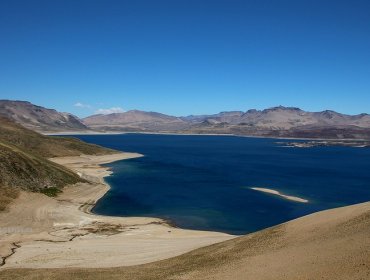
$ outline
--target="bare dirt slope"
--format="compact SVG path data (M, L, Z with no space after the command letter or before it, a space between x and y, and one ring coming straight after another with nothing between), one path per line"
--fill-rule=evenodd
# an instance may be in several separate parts
M198 249L174 258L148 264L128 267L96 269L41 269L37 270L27 269L11 269L1 271L0 279L64 279L68 275L68 279L233 279L348 279L370 279L370 202L321 212L297 219L275 227L217 244Z

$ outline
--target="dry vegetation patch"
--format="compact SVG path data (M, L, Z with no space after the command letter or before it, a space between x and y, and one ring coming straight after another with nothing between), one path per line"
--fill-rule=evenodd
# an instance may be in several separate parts
M2 211L6 210L8 206L12 201L13 200L17 198L19 194L19 190L12 188L0 186L0 211Z

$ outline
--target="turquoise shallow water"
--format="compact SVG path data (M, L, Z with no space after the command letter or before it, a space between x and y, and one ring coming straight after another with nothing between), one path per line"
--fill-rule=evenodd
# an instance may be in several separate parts
M271 226L306 214L325 209L362 202L370 200L370 149L343 147L290 148L282 147L277 143L282 140L221 136L189 136L127 134L123 135L90 135L76 136L85 141L125 151L142 153L146 157L116 162L109 165L115 173L106 179L112 189L98 202L93 211L100 214L119 216L149 216L167 219L183 228L219 231L235 234L243 234ZM250 187L263 187L277 190L285 194L296 196L310 200L307 204L290 201L273 195L250 190Z

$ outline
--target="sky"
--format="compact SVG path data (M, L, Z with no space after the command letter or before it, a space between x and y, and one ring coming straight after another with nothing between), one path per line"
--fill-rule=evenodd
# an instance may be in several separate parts
M196 0L118 0L0 0L0 99L27 100L35 104L84 117L96 113L120 112L135 109L160 112L177 116L193 114L208 114L232 110L262 109L279 105L299 107L311 111L329 109L349 114L370 113L370 1L366 0Z

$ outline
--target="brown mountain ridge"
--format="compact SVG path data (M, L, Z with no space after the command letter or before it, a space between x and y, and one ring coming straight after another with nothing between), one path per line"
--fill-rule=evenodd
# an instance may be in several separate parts
M53 109L49 109L39 106L33 104L29 102L24 101L0 100L0 115L5 117L30 129L38 131L51 131L49 132L58 131L87 130L88 129L80 120L79 118L71 114L67 113L60 113Z
M152 112L146 112L134 110L122 113L118 113L106 115L94 115L83 119L84 123L91 128L106 131L127 131L136 132L140 131L149 132L176 133L215 134L229 134L251 136L304 138L354 139L370 139L370 115L366 114L352 115L341 114L333 111L328 110L320 112L310 112L304 111L298 108L280 106L262 110L258 110L252 109L245 112L239 111L222 112L214 115L203 115L180 117L175 117Z
M61 113L52 109L48 109L23 101L0 100L0 114L30 129L42 132L94 132L133 132L195 134L227 134L249 136L296 138L341 139L370 139L370 115L365 113L356 115L343 114L330 110L318 112L310 112L294 107L285 107L281 106L260 110L252 109L245 111L228 111L210 115L193 115L182 117L171 116L162 113L133 110L121 113L103 114L94 115L81 119L69 113Z

